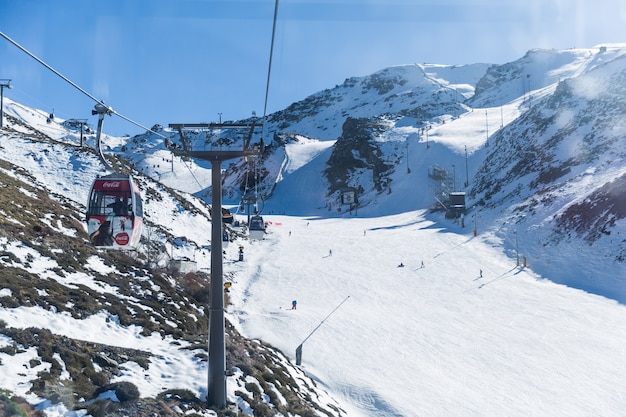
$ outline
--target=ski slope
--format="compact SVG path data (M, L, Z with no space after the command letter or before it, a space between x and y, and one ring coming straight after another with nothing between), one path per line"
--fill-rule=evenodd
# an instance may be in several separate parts
M314 218L282 216L265 216L271 222L266 239L246 244L244 262L236 262L236 249L231 245L226 268L236 273L227 317L246 335L269 342L284 351L295 363L295 349L346 296L348 300L303 344L303 368L344 405L349 416L555 416L622 415L626 404L623 377L626 372L626 308L614 301L546 281L502 254L501 245L489 232L475 237L470 229L445 229L420 211L377 218ZM297 310L290 310L293 299L298 301Z

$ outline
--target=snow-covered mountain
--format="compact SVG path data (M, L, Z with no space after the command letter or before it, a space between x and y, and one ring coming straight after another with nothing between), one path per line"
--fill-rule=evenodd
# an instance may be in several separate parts
M283 353L266 350L297 381L292 392L316 411L296 411L268 375L246 369L245 354L233 347L232 359L242 361L229 379L229 398L244 409L258 403L268 406L267 415L496 415L619 415L625 404L619 392L624 359L614 349L626 336L615 324L626 316L626 199L625 126L622 118L625 108L626 45L605 45L590 49L530 51L517 61L501 65L401 65L347 81L270 115L252 139L265 145L259 158L229 161L223 172L224 201L242 221L241 196L252 192L263 201L263 215L271 223L265 241L251 241L238 229L225 251L225 271L233 283L227 316L235 332L276 345ZM98 344L86 357L99 351L120 365L107 373L92 365L102 382L133 382L142 397L176 396L183 387L195 398L205 396L201 340L205 323L202 278L177 281L170 272L158 270L172 257L187 257L208 270L210 163L174 156L168 146L182 146L178 130L156 125L151 132L132 137L104 137L105 154L120 156L119 166L135 175L143 193L148 231L134 260L88 248L80 222L90 182L102 168L93 150L94 134L81 135L75 128L5 98L5 129L2 133L4 195L0 266L6 278L0 289L0 319L4 321L2 365L10 361L28 370L0 381L1 385L35 403L45 397L55 403L62 397L56 381L77 379L64 351L44 353L15 329L47 328L46 338L61 337ZM222 129L197 129L184 132L195 149L240 148L246 134ZM293 350L331 309L349 294L349 300L326 327L328 333L305 344L308 361L304 369L289 365ZM454 220L445 211L454 192L466 192L467 214ZM92 376L71 404L86 409L87 391L96 385ZM30 385L39 371L50 375L54 397L44 387ZM350 207L342 198L345 190L355 190L359 204ZM236 262L239 245L245 246L246 262ZM146 348L121 353L107 346L129 349L140 344ZM49 210L35 201L50 201L59 208ZM295 297L299 302L297 311L286 310ZM78 295L99 301L81 304ZM147 365L140 359L147 351L151 356ZM27 290L27 279L38 283ZM52 406L41 406L54 416Z
M391 67L370 76L347 79L343 84L316 94L266 118L266 150L261 159L248 164L238 160L226 167L224 178L224 203L238 207L242 194L252 190L267 197L266 211L304 215L341 214L341 190L351 186L359 191L359 215L395 214L417 209L437 207L450 190L467 192L469 224L475 222L483 229L495 227L506 242L517 241L518 251L534 269L549 277L566 268L564 283L625 302L624 274L613 274L613 267L623 267L626 247L623 235L624 203L624 121L624 45L606 45L591 49L553 50L532 50L519 60L501 65L478 64L461 66L420 64ZM185 180L200 197L210 198L207 163L197 162L195 176L203 180ZM178 175L172 176L163 162L158 178L177 189ZM447 184L437 183L428 172L434 167L444 170ZM573 247L581 252L575 263L559 255ZM147 146L129 150L143 158L151 154ZM195 140L216 141L205 132L197 131Z

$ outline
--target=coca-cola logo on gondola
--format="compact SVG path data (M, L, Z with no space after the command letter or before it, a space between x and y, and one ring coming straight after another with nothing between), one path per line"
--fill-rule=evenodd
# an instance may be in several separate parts
M124 246L128 245L129 241L129 235L126 233L120 233L115 236L115 240L116 244L120 246Z
M106 181L102 183L102 187L105 188L120 188L121 184L119 181Z

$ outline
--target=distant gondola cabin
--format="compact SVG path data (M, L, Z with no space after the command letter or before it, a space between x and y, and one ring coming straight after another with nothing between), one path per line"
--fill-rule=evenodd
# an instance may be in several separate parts
M465 192L450 192L449 195L448 208L446 214L446 218L457 218L461 216L466 214L466 204L465 200L466 194Z
M222 221L223 223L232 224L234 219L234 217L233 215L228 208L226 208L222 207Z
M249 227L249 235L251 239L263 239L265 235L265 225L263 217L259 216L260 215L256 215L251 217Z
M143 213L142 202L139 189L130 176L126 175L113 174L97 178L92 185L88 201L87 216L87 222L89 237L92 244L97 247L107 249L131 249L136 247L140 240L143 222Z

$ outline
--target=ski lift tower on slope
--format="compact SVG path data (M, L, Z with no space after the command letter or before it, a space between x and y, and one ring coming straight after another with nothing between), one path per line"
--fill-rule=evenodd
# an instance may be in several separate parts
M255 156L259 154L258 150L250 148L250 141L255 128L263 125L254 123L249 124L205 123L181 124L169 124L169 128L176 128L179 132L183 146L179 148L166 143L174 155L211 161L212 185L211 254L210 314L209 319L209 356L208 385L207 400L210 405L223 408L226 404L225 326L223 285L222 252L222 216L218 214L222 213L222 188L221 165L222 161L249 156ZM185 136L183 131L188 128L221 129L249 129L249 135L245 138L242 149L208 150L193 150L190 142Z

